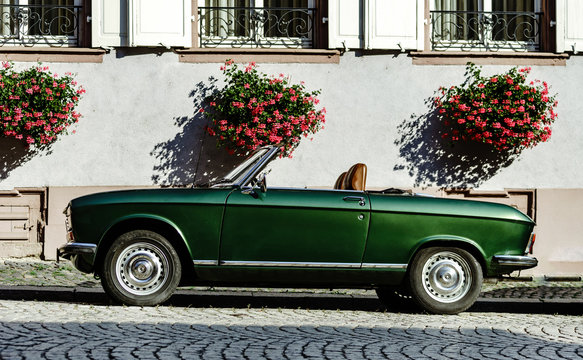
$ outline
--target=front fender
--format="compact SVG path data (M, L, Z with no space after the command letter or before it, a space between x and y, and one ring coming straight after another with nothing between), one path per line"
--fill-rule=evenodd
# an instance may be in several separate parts
M462 248L470 252L482 266L485 274L487 269L487 255L483 248L476 242L471 239L459 236L451 235L434 235L421 239L411 250L411 251L408 263L410 264L413 258L418 251L424 248L437 246L456 247Z
M184 250L191 256L191 249L181 229L171 220L161 216L147 213L138 213L117 218L112 222L109 225L98 240L97 253L93 267L99 273L101 263L107 250L116 238L124 232L136 229L142 229L155 231L171 237L169 240L176 246L180 248L176 250Z

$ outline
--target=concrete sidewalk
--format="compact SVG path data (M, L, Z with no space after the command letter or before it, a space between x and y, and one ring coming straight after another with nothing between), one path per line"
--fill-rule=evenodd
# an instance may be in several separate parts
M100 281L95 279L92 275L82 273L76 270L69 261L62 261L58 263L52 261L43 261L35 258L11 259L0 259L0 289L5 293L12 291L23 290L30 294L53 294L58 291L72 293L92 295L102 293ZM506 279L495 284L491 283L484 283L480 297L484 301L494 302L498 299L514 299L561 302L570 301L583 302L583 281L579 278L556 278L552 279L536 278L529 281L525 279ZM211 295L215 294L251 296L276 296L278 295L312 297L318 294L328 297L338 296L359 298L376 297L374 290L348 289L299 289L231 288L187 287L181 287L177 294L188 292L201 295L206 294Z

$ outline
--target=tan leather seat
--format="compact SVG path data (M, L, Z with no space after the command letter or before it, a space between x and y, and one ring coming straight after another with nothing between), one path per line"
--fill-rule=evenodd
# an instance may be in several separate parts
M361 163L357 163L351 167L348 171L341 174L334 185L334 189L347 190L353 190L364 191L366 186L366 182L367 168L365 164Z
M338 178L335 183L334 188L335 189L344 189L343 187L344 179L346 176L347 172L343 172Z

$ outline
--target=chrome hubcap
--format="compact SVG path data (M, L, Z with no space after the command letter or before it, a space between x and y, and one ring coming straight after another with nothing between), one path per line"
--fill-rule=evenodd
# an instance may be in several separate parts
M169 263L167 257L161 249L154 245L149 243L141 242L129 246L121 253L116 262L116 274L118 282L127 291L133 294L140 295L146 295L154 293L162 287L167 281L169 277Z
M472 281L470 267L466 260L462 257L454 252L444 251L435 254L428 259L424 265L423 270L423 286L426 292L434 299L444 303L449 303L457 301L465 296L470 289Z

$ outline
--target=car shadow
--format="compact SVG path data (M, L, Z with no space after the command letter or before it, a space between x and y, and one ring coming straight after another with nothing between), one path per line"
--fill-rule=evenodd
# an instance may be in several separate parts
M194 111L192 115L175 118L174 126L178 129L176 135L171 139L156 145L150 153L156 160L151 179L154 184L165 186L183 186L195 184L202 185L213 181L224 176L239 163L242 159L231 155L225 150L216 146L216 140L204 130L208 122L204 115L199 110L205 108L205 99L217 90L216 84L217 80L213 77L209 77L208 82L199 82L188 96L192 99Z
M403 121L397 128L398 136L394 144L398 146L400 157L399 161L393 168L397 171L405 171L415 180L415 186L425 187L432 186L455 188L470 188L477 187L495 175L502 169L508 167L518 158L519 154L506 151L494 151L489 145L470 142L460 142L453 145L442 137L444 130L437 110L433 104L433 99L429 98L425 101L428 111L423 115L412 114L410 118Z
M163 305L172 307L259 308L362 311L375 312L424 313L411 303L402 302L385 306L373 295L353 295L318 293L292 292L287 293L277 292L189 290L180 289ZM583 300L547 299L494 298L480 297L467 312L492 313L546 314L583 315ZM61 302L87 304L102 306L116 306L101 288L75 288L12 286L0 286L0 300L14 300L48 302Z

